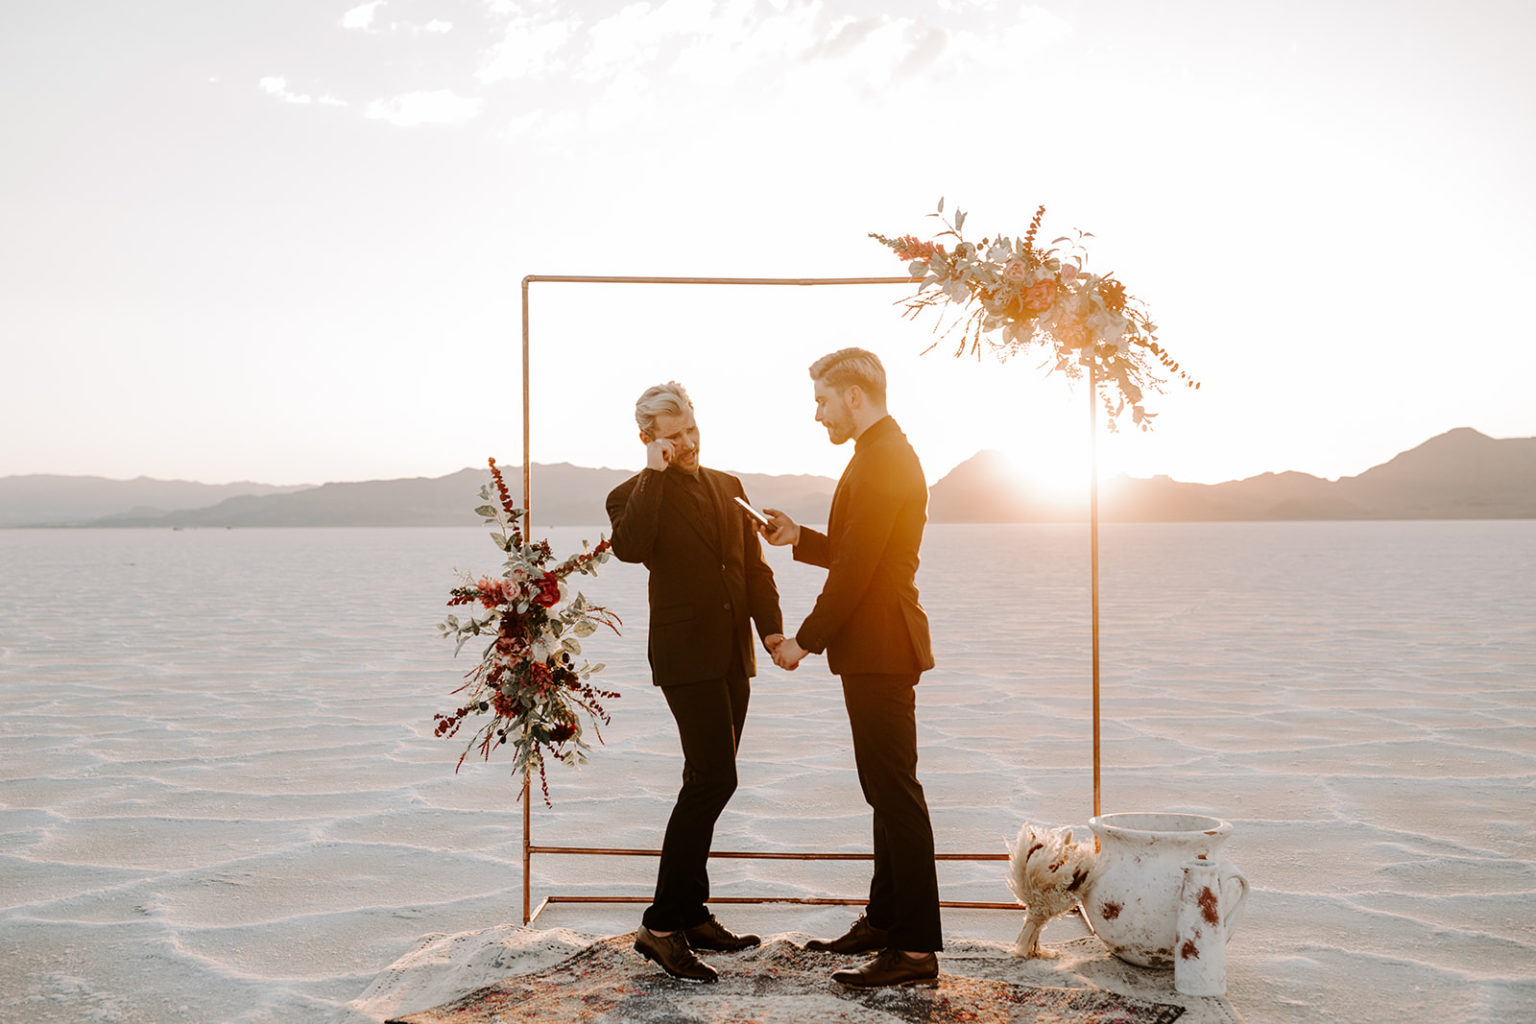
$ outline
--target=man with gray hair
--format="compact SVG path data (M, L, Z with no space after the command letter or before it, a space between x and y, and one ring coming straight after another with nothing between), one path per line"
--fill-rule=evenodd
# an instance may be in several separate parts
M613 553L622 561L643 563L649 571L649 658L654 684L660 687L676 722L684 756L683 783L665 830L654 896L637 930L633 948L676 978L696 982L715 982L718 973L694 954L694 949L735 951L759 944L758 936L731 934L706 908L709 892L707 864L715 823L737 786L736 759L756 664L752 625L770 653L784 640L777 588L761 550L757 526L731 499L746 496L739 478L699 465L699 430L686 390L675 381L648 388L636 402L636 420L646 452L646 468L614 489L607 499Z
M817 415L835 445L854 439L856 449L834 491L826 534L800 526L781 510L765 509L773 524L766 537L774 545L793 544L793 559L829 569L821 594L796 634L779 645L773 656L779 667L792 671L807 653L826 652L830 671L841 676L860 786L873 812L874 865L867 907L845 935L831 941L811 941L806 948L849 954L880 951L871 961L835 971L832 979L853 988L936 983L942 938L932 827L917 769L915 690L922 672L934 667L928 623L915 582L928 499L925 477L915 452L886 409L886 377L878 356L866 350L847 347L817 360L811 367Z

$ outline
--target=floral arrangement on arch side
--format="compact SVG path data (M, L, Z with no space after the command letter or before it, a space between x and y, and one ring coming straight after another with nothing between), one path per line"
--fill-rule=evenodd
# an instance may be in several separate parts
M572 765L584 763L590 746L583 741L582 714L589 718L599 743L603 741L597 724L611 721L602 703L620 697L618 693L597 688L588 680L605 666L581 661L581 640L605 625L618 633L619 617L578 593L561 608L567 577L577 573L596 575L596 566L609 558L610 545L607 539L549 568L553 553L547 541L526 541L517 523L524 510L516 508L494 458L488 460L496 493L493 499L490 486L481 487L478 514L496 527L490 538L505 554L505 568L499 578L464 576L464 584L452 589L448 606L481 606L483 613L471 612L466 620L451 614L439 626L440 636L456 639L455 656L473 636L490 637L479 662L455 693L467 693L464 703L451 714L434 714L436 736L454 737L470 716L491 716L472 735L454 770L477 748L487 762L494 748L512 743L514 771L527 775L536 766L546 806L550 806L545 757Z
M1050 369L1076 380L1087 366L1115 392L1102 396L1111 431L1116 429L1116 419L1129 407L1133 423L1145 431L1156 414L1145 410L1144 397L1147 390L1163 391L1159 367L1194 389L1199 387L1157 341L1156 328L1143 306L1112 274L1088 274L1083 239L1094 237L1089 232L1056 238L1043 250L1036 240L1046 207L1039 206L1024 236L985 238L975 244L963 238L965 214L957 209L952 223L944 218L942 197L934 214L946 227L928 242L909 235L893 238L869 233L907 262L910 276L919 283L918 293L904 300L906 315L914 319L930 306L951 305L970 310L950 324L946 337L958 326L962 333L954 355L981 354L983 337L1001 359L1016 354L1037 342L1048 346L1054 359ZM951 250L935 240L947 237L955 239Z

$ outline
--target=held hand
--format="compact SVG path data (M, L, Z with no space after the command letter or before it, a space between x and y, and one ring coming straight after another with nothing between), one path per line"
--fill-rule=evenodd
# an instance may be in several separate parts
M764 638L764 643L767 650L771 655L775 653L785 640L783 633L773 633Z
M773 653L774 663L780 668L786 671L794 671L807 652L802 649L793 637L784 639Z
M770 519L772 526L763 531L765 540L772 545L779 546L799 544L800 528L784 511L766 507L763 511Z
M674 457L675 451L673 441L666 439L658 439L646 444L647 468L658 471L666 470Z

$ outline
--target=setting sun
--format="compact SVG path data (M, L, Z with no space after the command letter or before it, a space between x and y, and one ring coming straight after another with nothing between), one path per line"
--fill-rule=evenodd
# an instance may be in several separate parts
M1088 438L1084 438L1047 447L1004 449L1000 452L1003 466L1012 474L1025 494L1054 501L1068 500L1086 495L1090 476L1090 456Z

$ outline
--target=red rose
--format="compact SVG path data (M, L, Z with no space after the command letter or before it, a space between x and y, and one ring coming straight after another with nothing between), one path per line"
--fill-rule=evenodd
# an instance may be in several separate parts
M502 581L483 578L475 585L478 592L478 597L483 606L488 609L493 608L506 600L506 591Z
M558 580L552 575L547 574L538 580L538 592L533 599L535 603L545 608L549 608L558 603L560 597Z
M575 727L568 723L562 722L552 727L549 731L550 742L554 744L562 743L571 738L575 733Z
M541 663L536 662L529 665L529 684L541 694L548 691L553 684L553 677L548 667Z

